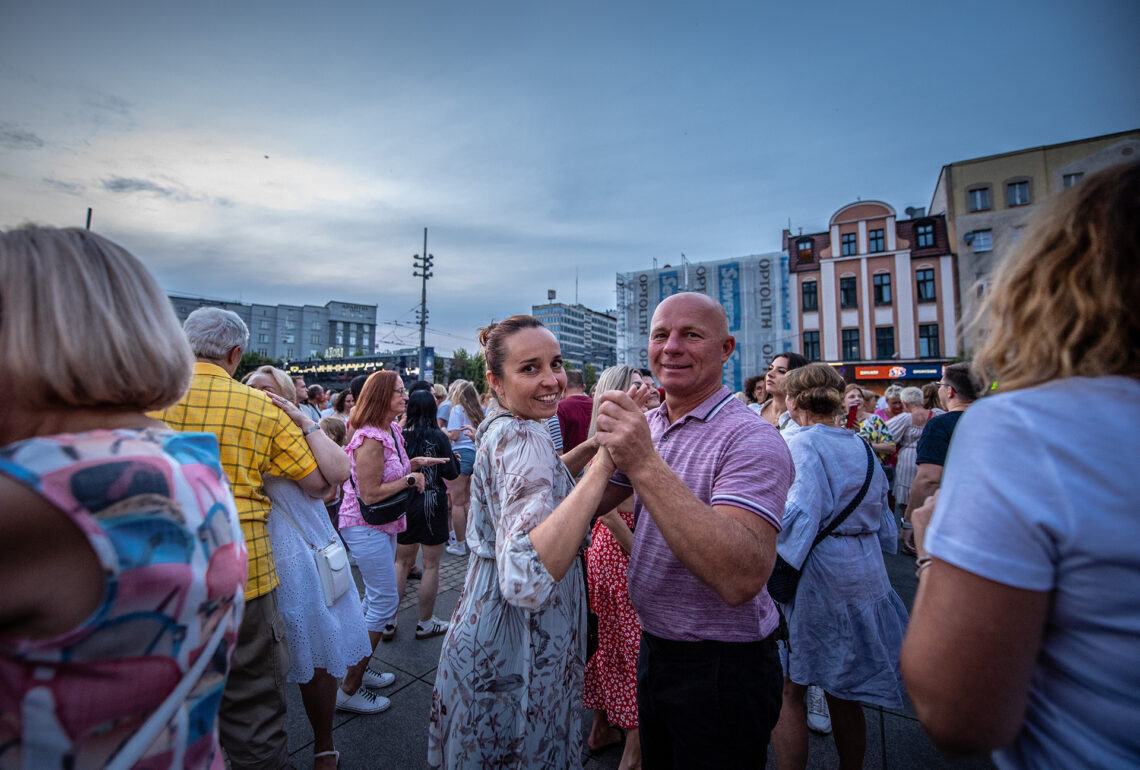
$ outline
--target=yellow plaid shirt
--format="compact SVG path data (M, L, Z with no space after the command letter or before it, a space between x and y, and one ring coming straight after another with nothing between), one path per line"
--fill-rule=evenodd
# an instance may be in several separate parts
M196 362L191 387L178 404L150 414L176 430L214 433L218 440L222 465L229 479L245 537L249 558L249 572L246 590L246 600L267 594L279 585L266 525L272 505L264 490L262 474L270 474L298 481L318 467L300 428L262 393L237 382L223 369L213 364Z

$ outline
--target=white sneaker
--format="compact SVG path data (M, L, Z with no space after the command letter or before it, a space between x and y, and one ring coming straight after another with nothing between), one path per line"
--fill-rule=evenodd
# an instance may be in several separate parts
M390 699L377 695L370 689L363 687L359 688L351 697L338 687L337 692L336 709L362 714L375 714L387 710L390 706Z
M465 556L467 552L465 544L457 543L449 544L445 549L447 553L457 556Z
M389 686L395 681L395 677L394 673L388 672L379 673L367 668L362 678L362 686L378 689Z
M432 616L429 620L418 622L415 634L415 639L425 639L441 635L448 631L449 623Z
M807 725L810 730L823 734L829 734L832 730L829 712L824 692L819 686L809 685L806 698L807 712Z

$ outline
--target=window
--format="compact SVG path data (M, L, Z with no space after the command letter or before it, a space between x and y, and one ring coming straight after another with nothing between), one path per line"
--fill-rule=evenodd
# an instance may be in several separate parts
M968 211L973 212L988 210L991 208L990 195L990 188L986 186L967 190Z
M803 239L798 241L797 242L797 251L798 257L801 262L810 262L813 258L813 241L810 239Z
M288 334L283 336L283 343L290 344L294 343L294 334Z
M803 283L802 290L802 311L814 311L818 310L818 302L817 281L811 281Z
M844 329L842 332L842 356L845 361L860 360L859 329Z
M893 327L877 327L875 331L876 337L876 360L889 360L893 358L895 354L895 337Z
M940 356L939 345L938 324L919 324L919 356L923 358L932 358Z
M260 322L260 328L263 329L267 329L269 328L269 324L267 319L261 319Z
M854 308L858 306L856 284L856 277L842 277L840 280L840 304L841 308Z
M991 230L978 230L973 232L972 248L974 252L987 252L992 250L992 234Z
M884 229L875 229L869 231L869 251L873 253L884 251L885 247L884 236Z
M264 333L262 333L258 335L258 342L264 343L268 342L268 334Z
M841 256L850 256L856 254L856 233L846 233L841 236Z
M917 295L917 302L932 302L936 301L935 279L933 269L924 269L916 271Z
M320 334L311 334L311 344L319 344L322 342Z
M259 354L264 357L268 357L268 352L267 348L259 348L258 351Z
M1069 188L1078 182L1083 176L1083 172L1064 174L1062 178L1063 186L1065 188Z
M808 331L803 333L803 355L810 361L820 361L820 331Z
M891 274L875 274L873 277L874 301L876 305L888 305L892 304L891 289Z
M1018 181L1007 184L1007 205L1011 207L1016 206L1028 205L1030 202L1030 196L1029 181Z
M915 230L917 238L917 248L926 248L934 246L934 225L931 223L923 223L917 225Z
M287 330L291 330L295 329L296 325L295 321L291 319L286 321L285 327Z

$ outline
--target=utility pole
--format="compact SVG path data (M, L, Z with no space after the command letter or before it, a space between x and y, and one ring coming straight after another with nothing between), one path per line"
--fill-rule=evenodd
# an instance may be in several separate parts
M423 380L426 367L426 357L425 338L428 313L426 302L426 282L433 274L430 269L433 264L434 257L427 250L427 230L425 226L424 235L423 256L417 254L413 256L413 276L421 277L421 303L418 320L420 327L420 333L418 357L419 378Z

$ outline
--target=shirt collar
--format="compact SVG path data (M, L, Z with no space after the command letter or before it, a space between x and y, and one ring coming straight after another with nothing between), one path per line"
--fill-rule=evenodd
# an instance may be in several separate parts
M194 375L200 375L222 377L229 379L233 379L231 375L225 370L216 364L206 362L196 361L194 364Z
M674 424L680 424L692 418L707 421L720 411L730 398L734 397L732 392L727 386L723 386ZM668 422L667 404L663 402L657 411L661 418Z

